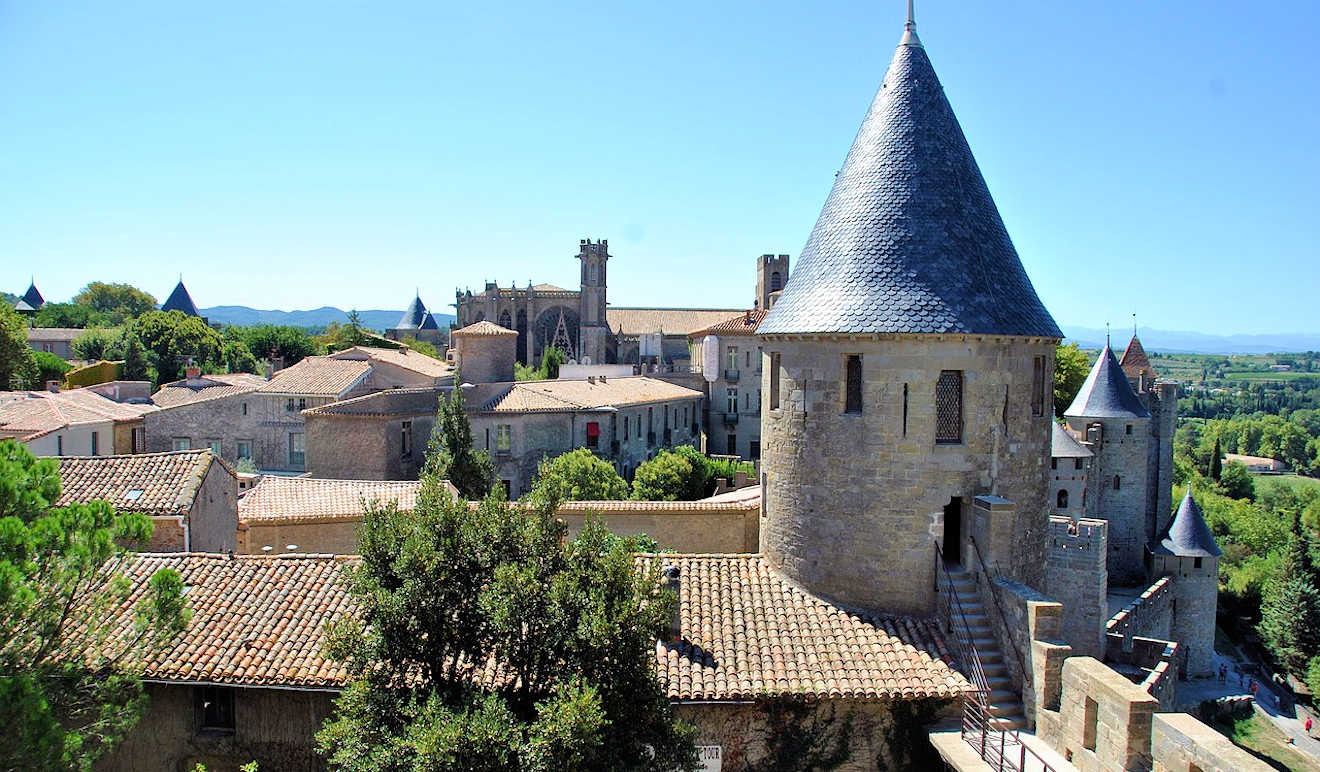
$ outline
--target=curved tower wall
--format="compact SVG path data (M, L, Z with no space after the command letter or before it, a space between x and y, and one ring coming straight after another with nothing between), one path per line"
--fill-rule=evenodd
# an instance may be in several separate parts
M968 335L808 336L763 335L762 469L766 491L762 549L775 567L810 590L846 606L923 615L934 612L934 543L944 539L944 509L952 497L961 497L964 540L975 495L993 494L1016 503L1010 571L1017 580L1041 587L1045 558L1052 405L1047 395L1040 415L1032 415L1033 358L1044 357L1046 374L1053 372L1054 339ZM943 370L963 371L963 438L960 444L935 443L936 384ZM850 354L862 357L863 408L860 414L845 413L845 360ZM779 359L779 408L772 403L773 354Z

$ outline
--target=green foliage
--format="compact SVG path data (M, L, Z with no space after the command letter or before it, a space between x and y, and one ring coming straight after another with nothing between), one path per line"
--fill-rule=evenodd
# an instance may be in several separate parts
M394 504L367 506L358 549L362 563L345 569L345 582L362 612L332 625L326 654L345 663L352 681L337 700L337 711L318 734L318 745L333 768L348 770L443 770L693 769L696 761L690 730L678 723L652 668L654 646L665 629L677 599L662 586L656 565L639 571L634 562L635 541L609 537L597 520L590 520L576 540L567 541L565 526L554 517L558 500L549 486L522 504L510 504L495 493L471 510L464 501L450 499L434 476L426 473L414 512L400 512Z
M33 390L44 389L47 381L62 381L65 373L72 369L72 365L65 361L55 354L47 352L34 352L33 357L37 370L36 376L26 387Z
M100 315L111 324L122 324L154 309L156 305L156 299L151 295L130 285L121 283L108 283L96 281L85 286L72 300L75 304L89 308L93 312Z
M765 761L757 768L769 772L792 772L796 770L836 770L851 758L850 742L855 729L853 715L839 717L835 704L804 703L773 697L762 702L767 721L767 751Z
M70 303L54 303L48 302L39 309L33 319L33 327L42 327L83 328L101 326L108 326L111 322L107 315L95 311L86 306Z
M439 351L436 346L426 341L422 341L412 337L407 337L401 342L405 347L409 349L430 357L438 359L443 359L442 355Z
M565 363L566 358L563 352L557 347L548 347L544 351L540 365L535 368L515 362L515 380L521 381L534 380L549 380L558 378L561 365Z
M146 703L134 666L147 651L170 640L189 620L178 572L163 570L150 577L148 594L136 604L137 624L128 639L110 636L131 585L118 571L128 553L117 543L147 539L152 522L142 513L118 513L105 501L52 509L61 489L55 461L37 458L14 441L0 441L0 631L0 726L0 769L91 769L92 763L114 747L141 715Z
M315 355L320 347L304 328L282 325L260 324L246 327L231 327L225 330L227 339L232 335L243 342L254 358L269 361L277 358L282 360L284 367L292 366L306 357Z
M632 498L636 500L667 501L682 500L687 501L703 499L713 494L717 478L722 477L732 482L736 472L743 471L750 475L754 475L754 466L750 463L721 458L714 459L704 455L691 446L685 445L669 450L662 450L653 458L639 465L634 475Z
M557 499L578 501L600 501L626 499L629 492L628 485L610 463L600 458L586 448L580 448L541 462L538 471L537 486L553 487Z
M1223 460L1220 439L1216 436L1210 461L1209 476L1217 482L1221 480L1223 469Z
M1086 354L1080 350L1076 343L1061 344L1056 347L1056 358L1053 376L1054 402L1056 416L1061 418L1078 393L1090 370L1090 365Z
M482 498L490 491L494 480L494 466L486 450L474 450L471 429L464 407L462 389L454 388L448 398L441 398L436 422L428 442L425 465L425 474L450 481L459 491L462 496L472 499Z
M1262 638L1273 657L1292 673L1305 674L1309 663L1320 651L1320 593L1310 576L1295 576L1290 578L1281 578L1266 594L1262 609L1262 619L1259 628Z
M1231 461L1223 467L1218 483L1219 489L1229 498L1254 500L1255 494L1254 482L1251 475L1241 462Z
M151 311L141 316L130 325L128 331L140 340L148 355L149 360L156 370L159 384L179 379L189 357L204 370L223 365L223 341L220 335L199 318L176 311Z
M362 326L358 313L354 309L348 313L346 324L330 323L323 334L314 339L330 353L338 352L353 346L363 345L381 348L398 349L403 348L400 344L372 334Z
M130 330L126 330L122 336L121 351L123 362L121 377L126 380L150 380L149 366L145 350L136 334Z
M9 304L0 305L0 390L19 389L36 377L37 369L34 353L28 343L26 322Z
M88 330L72 341L71 348L78 358L89 361L108 360L116 359L113 350L119 342L119 336L113 331L107 329L96 328Z

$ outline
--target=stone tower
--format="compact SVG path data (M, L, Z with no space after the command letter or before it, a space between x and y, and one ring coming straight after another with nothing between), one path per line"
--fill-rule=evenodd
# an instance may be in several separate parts
M1085 489L1086 513L1109 521L1108 537L1110 552L1108 570L1111 581L1117 584L1133 584L1144 578L1143 549L1156 532L1155 510L1150 499L1154 489L1148 473L1152 434L1151 415L1132 388L1111 348L1106 345L1073 402L1064 412L1068 430L1094 453Z
M1046 549L1047 474L1050 455L1054 348L1062 334L1031 285L911 20L782 295L757 330L763 349L762 485L765 514L761 548L776 569L813 592L846 606L927 615L934 612L935 542L942 542L946 559L967 559L973 498L1002 538L1001 574L1041 587Z
M584 238L580 243L579 259L581 264L581 291L579 300L580 338L577 348L578 358L584 362L588 360L594 364L604 363L608 328L606 319L607 285L608 240L598 240L594 243Z
M1218 560L1223 555L1189 488L1175 515L1160 537L1149 544L1150 581L1166 575L1173 577L1173 598L1169 637L1187 647L1187 675L1192 677L1212 675L1218 587Z
M757 264L756 303L758 309L769 309L782 290L789 276L789 268L790 256L786 254L764 254L759 257Z
M518 335L516 331L501 327L489 321L484 320L451 332L450 337L455 353L455 365L458 369L461 382L474 384L513 381L515 377L516 348Z

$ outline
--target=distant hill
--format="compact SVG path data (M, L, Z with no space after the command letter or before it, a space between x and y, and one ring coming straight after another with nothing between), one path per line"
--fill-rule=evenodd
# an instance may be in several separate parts
M1148 350L1173 353L1232 354L1257 354L1314 351L1320 351L1320 334L1294 333L1220 336L1188 331L1171 331L1143 328L1138 331L1144 348ZM1105 340L1105 329L1065 326L1064 331L1069 342L1076 342L1083 348L1101 348ZM1130 339L1130 329L1115 329L1111 339L1114 350L1120 353Z
M333 322L345 322L348 312L334 307L323 307L311 310L290 311L253 309L245 306L216 306L200 309L201 313L213 323L244 326L256 324L268 324L304 327L324 327ZM358 310L364 328L375 330L384 330L394 327L403 315L403 310ZM438 324L443 328L453 321L455 316L446 314L434 314Z

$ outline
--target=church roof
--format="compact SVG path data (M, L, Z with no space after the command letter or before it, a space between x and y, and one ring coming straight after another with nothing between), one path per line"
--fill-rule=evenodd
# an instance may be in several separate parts
M1086 458L1094 456L1093 452L1084 446L1056 421L1053 426L1051 458Z
M1066 411L1064 415L1086 418L1148 418L1149 414L1134 391L1112 350L1107 344L1094 365L1073 402Z
M967 142L926 53L910 23L782 295L758 329L758 334L827 333L978 333L1061 338L1061 331L1040 301L1020 261Z
M188 291L181 280L180 280L161 307L161 311L180 311L191 316L201 316Z
M1155 372L1139 339L1134 333L1120 360L1120 364L1124 372L1129 379L1135 381L1139 378L1143 370L1146 374L1147 380L1153 380Z
M23 311L35 311L40 309L45 303L44 299L36 287L34 282L31 282L29 287L22 297L15 304L16 310Z
M456 336L516 336L519 334L515 331L501 326L487 320L483 320L451 332L451 337Z
M1160 539L1150 546L1153 554L1193 557L1219 557L1223 554L1204 518L1202 511L1192 496L1190 487L1168 527Z
M403 314L395 329L417 329L421 327L424 322L428 312L423 302L421 301L419 296L415 296Z

